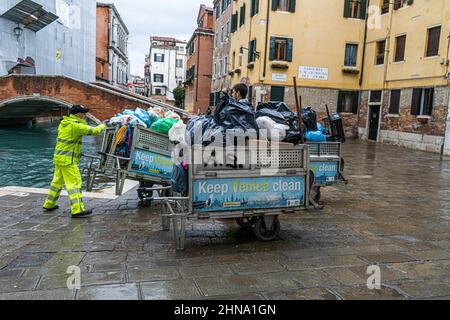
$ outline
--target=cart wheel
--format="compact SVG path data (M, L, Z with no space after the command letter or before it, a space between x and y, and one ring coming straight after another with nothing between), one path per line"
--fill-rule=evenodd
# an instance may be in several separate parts
M275 239L278 235L280 231L280 223L278 217L276 217L271 228L267 227L263 218L258 219L254 227L254 232L257 239L263 241L271 241Z
M255 225L257 218L255 217L251 217L247 218L236 218L235 220L238 225L243 228L250 228L254 225Z
M137 191L139 199L142 201L143 201L147 198L149 198L153 196L153 191L147 192L148 191L138 189Z

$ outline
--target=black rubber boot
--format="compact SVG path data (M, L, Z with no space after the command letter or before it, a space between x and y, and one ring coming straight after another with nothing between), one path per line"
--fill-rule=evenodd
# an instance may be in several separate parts
M43 209L47 212L55 211L55 210L59 209L59 207L57 204L54 208L48 209L44 207Z
M72 218L83 218L88 216L92 214L93 213L92 210L87 210L83 212L78 214L72 214Z

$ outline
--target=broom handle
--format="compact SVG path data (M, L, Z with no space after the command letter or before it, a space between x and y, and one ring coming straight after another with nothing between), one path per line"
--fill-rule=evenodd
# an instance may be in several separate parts
M305 142L304 136L302 128L302 113L301 111L302 107L302 103L301 96L298 95L297 82L297 80L295 76L293 78L294 86L295 98L296 102L296 106L298 117L298 124L300 135L300 140L303 145Z

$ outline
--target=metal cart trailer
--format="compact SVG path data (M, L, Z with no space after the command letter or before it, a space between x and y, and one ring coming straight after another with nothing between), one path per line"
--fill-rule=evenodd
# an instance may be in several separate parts
M138 195L141 200L151 197L152 190L146 190L155 184L163 186L169 186L172 174L173 164L171 156L172 146L167 136L139 126L132 127L132 138L129 158L122 157L115 155L116 137L120 127L108 128L105 132L103 138L102 146L98 156L87 156L92 159L87 170L87 190L92 191L97 175L103 175L114 179L116 184L116 195L122 195L125 179L135 180L140 182L140 186L138 190Z
M300 209L310 208L309 196L310 186L309 155L307 145L283 147L277 150L256 150L247 146L244 151L238 147L234 151L239 154L237 163L242 163L236 166L218 165L209 163L189 165L189 190L187 197L163 197L154 200L165 204L166 210L162 215L163 229L168 230L172 219L173 228L177 249L184 249L186 226L186 220L221 219L235 219L240 226L247 227L252 227L257 238L263 241L269 241L275 239L280 231L280 224L278 216L282 214L295 213ZM208 159L202 152L210 152L193 147L192 154L198 152L201 159ZM229 158L230 154L225 154L225 158ZM246 160L241 162L242 158Z
M348 183L343 174L345 162L342 156L342 143L338 142L323 142L319 143L313 142L308 142L310 159L310 168L314 175L314 181L311 196L315 202L319 202L321 197L320 188L336 184L340 182Z

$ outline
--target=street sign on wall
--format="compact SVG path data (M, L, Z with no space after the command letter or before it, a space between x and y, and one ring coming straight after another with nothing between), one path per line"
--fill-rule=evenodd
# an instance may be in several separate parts
M300 66L299 69L299 76L297 76L301 79L312 80L318 80L327 81L328 79L329 72L328 68L318 67L304 66Z

